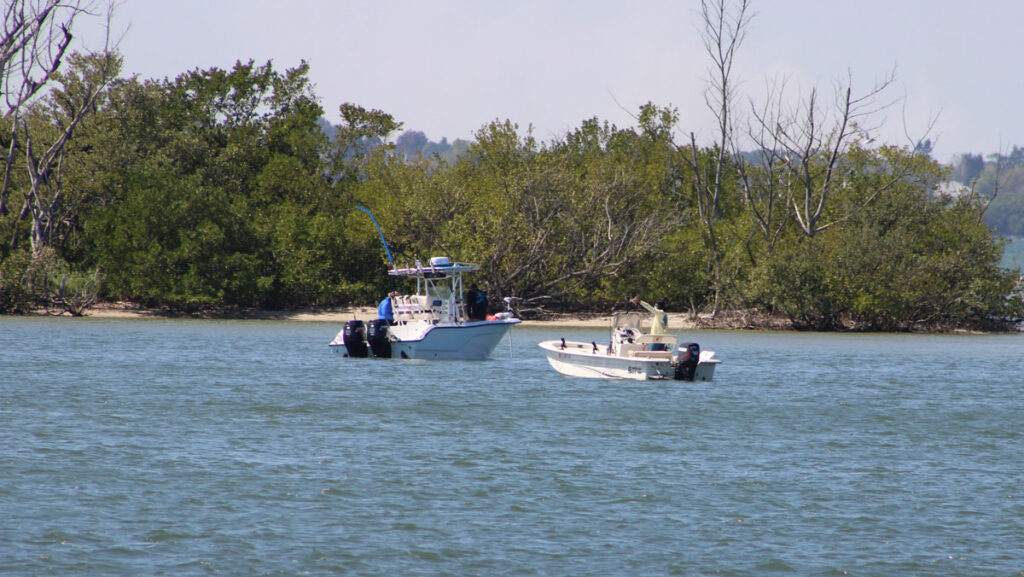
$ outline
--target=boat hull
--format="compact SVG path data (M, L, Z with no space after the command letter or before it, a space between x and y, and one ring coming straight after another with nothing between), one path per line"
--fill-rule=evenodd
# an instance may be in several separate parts
M489 321L471 322L454 325L438 325L426 323L413 323L391 327L391 358L431 360L482 360L488 357L513 326L522 321L513 318ZM343 354L346 350L341 332L331 344L332 349Z
M479 322L448 326L432 325L418 338L406 340L399 338L392 342L393 358L436 360L482 360L487 358L514 325L520 323L518 319Z
M566 341L553 340L541 342L539 345L545 353L549 364L558 372L564 375L585 378L599 378L645 380L662 380L675 378L675 366L672 358L634 358L609 355L607 346L573 341ZM713 352L704 351L694 373L694 381L712 381L716 365L721 361L713 358Z

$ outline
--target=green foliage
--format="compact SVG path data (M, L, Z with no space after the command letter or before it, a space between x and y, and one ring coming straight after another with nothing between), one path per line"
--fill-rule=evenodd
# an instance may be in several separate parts
M1009 154L992 154L985 158L979 154L962 154L952 163L951 180L962 185L967 194L984 199L989 205L984 214L984 220L997 234L1016 236L1024 236L1024 148L1015 145Z
M977 183L978 193L990 200L990 204L985 212L984 220L997 232L1005 235L1024 236L1024 165L1014 165L1002 168L997 172L994 165L987 165L978 178Z
M107 199L87 212L82 228L91 260L108 273L107 296L185 310L219 306L277 307L334 301L327 288L330 276L310 278L335 263L319 254L334 244L316 236L322 228L320 212L339 209L331 183L323 177L326 137L317 124L322 111L309 90L306 64L280 75L269 66L238 63L232 71L193 71L170 82L140 84L129 81L117 85L109 117L97 129L96 159L100 161L112 147L128 145L136 151L134 159L114 164L114 173L98 196ZM102 138L115 133L121 138Z
M957 326L987 327L993 319L1015 316L1005 298L1013 290L1014 273L999 268L1002 249L981 220L981 208L964 198L955 200L930 192L943 172L920 156L914 179L901 180L866 206L858 199L886 176L878 164L855 179L838 205L861 206L842 222L817 238L785 242L760 265L749 290L762 305L788 315L800 328L831 329L843 326L872 330L910 330ZM889 160L905 152L888 149ZM883 158L876 155L865 159L876 163Z
M695 227L682 227L665 236L656 253L639 261L612 288L612 295L632 296L645 295L653 301L664 301L669 310L700 310L711 297L709 290L711 280L708 267L701 265L711 260Z
M102 276L98 270L87 272L73 271L68 263L61 259L52 247L46 247L34 253L30 250L18 250L0 262L0 313L27 313L39 308L44 308L48 311L67 312L74 316L80 316L98 300Z
M406 288L390 277L374 225L356 206L367 206L376 215L400 264L442 255L482 265L477 278L493 299L519 297L523 310L610 309L632 296L668 302L669 310L715 311L724 308L756 308L785 315L803 329L907 330L991 326L1020 317L1024 308L1015 273L999 268L1002 249L982 220L986 204L982 195L951 199L935 192L947 171L914 150L883 146L872 150L853 144L835 164L827 201L810 236L796 224L793 189L785 187L785 174L755 154L734 158L715 149L691 150L673 143L677 111L648 104L639 109L637 129L621 129L595 118L546 144L507 120L487 123L458 158L426 153L425 137L409 136L396 147L387 140L402 124L384 112L343 103L343 123L328 136L322 129L322 111L310 88L306 64L283 72L249 62L227 70L197 70L164 81L116 80L75 135L64 164L65 202L53 248L40 260L17 248L17 240L29 238L29 222L8 211L0 221L0 311L16 312L62 301L64 309L86 306L102 284L103 298L189 311L218 307L274 308L374 303L385 291ZM715 197L699 196L693 167L720 166L723 172ZM825 170L826 159L809 157L806 168L812 175ZM13 187L7 206L19 206L27 199ZM976 182L984 187L989 168L983 167Z
M435 253L482 263L484 285L490 294L520 297L528 308L553 303L562 306L588 306L609 301L609 291L642 260L651 256L663 238L682 223L685 212L676 207L675 155L664 130L639 133L591 120L562 140L545 147L510 122L493 122L479 130L476 143L454 166L424 158L412 163L383 158L368 169L368 178L358 191L359 200L374 210L398 251L409 259L425 260Z
M12 313L21 314L30 312L36 305L26 281L26 277L32 260L31 250L18 250L0 261L0 314L8 314Z

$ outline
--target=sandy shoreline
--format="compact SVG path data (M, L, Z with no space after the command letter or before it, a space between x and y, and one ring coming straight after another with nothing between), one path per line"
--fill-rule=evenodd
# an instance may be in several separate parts
M345 307L329 309L312 309L285 311L269 311L255 310L220 316L212 316L208 318L224 318L254 320L277 320L333 323L342 324L351 319L369 320L377 317L377 309L370 307ZM189 315L176 315L160 310L150 310L123 304L102 304L88 309L83 316L90 318L128 319L137 318L193 318ZM606 328L611 326L611 315L582 316L578 315L561 315L555 318L540 320L523 320L523 326L550 327ZM685 330L701 328L702 322L692 320L688 314L669 313L668 326L670 330Z
M348 320L357 319L365 321L378 317L376 307L344 307L325 309L308 309L283 311L249 310L192 314L175 313L160 309L145 309L129 303L103 303L92 307L83 314L86 318L116 319L169 319L173 318L300 321L330 323L342 325ZM713 316L705 314L695 316L688 313L668 313L668 327L669 331L694 330L730 330L791 331L795 328L789 319L753 309L720 311ZM571 327L608 329L611 325L612 315L583 314L552 314L543 319L523 319L522 327ZM989 332L1004 332L954 328L947 330L934 330L933 333L982 334ZM29 314L40 316L62 316L58 310L39 310ZM1018 326L1014 332L1024 332L1024 328ZM62 315L70 318L66 312Z

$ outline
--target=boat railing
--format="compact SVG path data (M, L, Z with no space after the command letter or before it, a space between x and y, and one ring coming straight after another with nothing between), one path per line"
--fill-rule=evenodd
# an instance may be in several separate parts
M430 320L434 318L434 313L431 308L430 298L425 295L399 295L392 298L396 322L409 322L423 320Z

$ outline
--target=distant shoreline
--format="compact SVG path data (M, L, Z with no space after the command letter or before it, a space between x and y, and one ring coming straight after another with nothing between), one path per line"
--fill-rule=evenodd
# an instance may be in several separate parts
M343 324L348 320L357 319L366 321L377 317L377 310L373 307L341 307L321 309L313 308L281 311L265 310L240 310L224 312L178 313L162 309L149 309L126 303L102 303L85 310L84 318L111 319L172 319L176 318L254 320L271 320L332 323ZM722 311L713 318L708 315L693 316L687 313L668 313L668 329L673 330L726 329L779 330L792 330L791 324L785 319L744 311ZM611 326L612 315L560 313L547 315L544 319L524 319L523 326L551 327L607 328ZM61 315L54 311L38 310L35 315L64 316L70 318L67 312Z
M248 309L187 313L145 308L129 303L102 303L85 310L83 318L108 319L184 319L233 320L266 320L331 323L342 325L349 320L356 319L365 321L377 318L376 307L355 307L311 308L281 311ZM747 330L772 332L799 331L788 318L755 310L725 310L713 315L668 312L668 329L672 331L691 330ZM593 313L547 313L543 318L523 319L523 327L610 328L613 315ZM1008 332L1024 332L1023 326L1015 330L989 330L933 327L929 330L893 331L914 334L992 334ZM39 309L29 316L60 316L71 318L69 314ZM854 326L827 332L881 332L857 330Z

